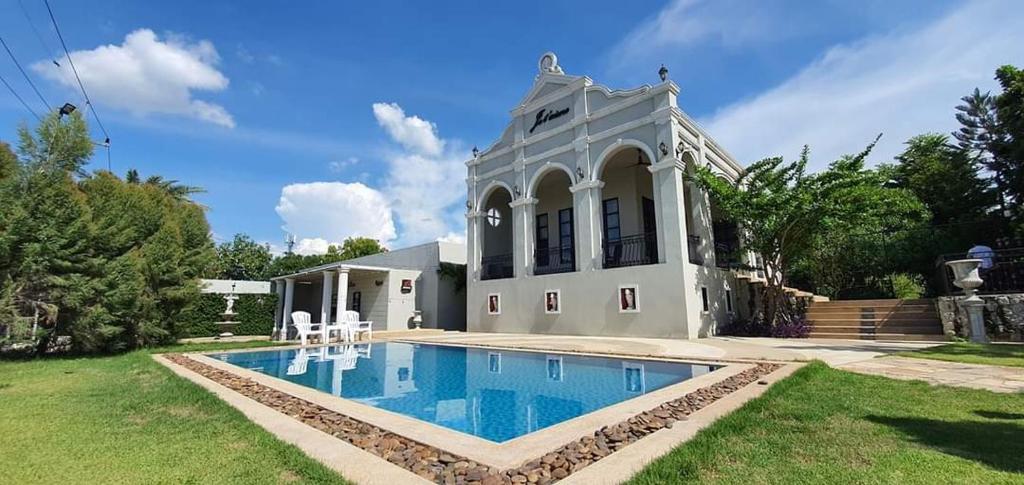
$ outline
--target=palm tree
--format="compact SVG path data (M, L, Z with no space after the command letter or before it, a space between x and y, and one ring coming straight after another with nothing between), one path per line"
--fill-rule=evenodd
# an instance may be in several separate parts
M191 194L203 193L206 191L200 187L179 184L177 180L168 180L158 175L147 177L145 184L155 186L160 188L179 201L184 201L193 202L190 198Z

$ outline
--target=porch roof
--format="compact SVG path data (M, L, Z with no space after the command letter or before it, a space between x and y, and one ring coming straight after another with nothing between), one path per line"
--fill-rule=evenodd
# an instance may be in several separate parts
M362 265L347 263L342 261L322 265L304 269L292 274L284 275L271 278L271 281L275 281L290 278L299 278L326 271L334 271L342 269L383 272L390 272L393 268L373 266Z

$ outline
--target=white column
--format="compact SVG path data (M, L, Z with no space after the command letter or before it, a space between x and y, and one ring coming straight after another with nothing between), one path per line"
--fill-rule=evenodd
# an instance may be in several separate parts
M273 282L277 301L275 306L274 323L274 327L271 338L276 340L280 338L279 335L283 316L283 312L285 289L285 284L283 280L276 280Z
M513 255L514 277L519 278L527 275L529 262L532 258L532 254L527 254L527 249L533 245L527 242L529 235L533 232L529 227L529 214L537 200L532 198L524 198L515 200L509 204L513 211L513 219L514 223L513 230Z
M326 270L328 271L323 271L322 280L322 287L321 324L326 325L332 323L331 303L331 299L333 291L333 281L334 271Z
M578 272L601 268L601 213L600 196L604 181L585 181L570 188L574 201L574 215L576 230L576 263Z
M482 228L481 220L484 214L478 210L473 210L466 213L467 223L467 278L472 281L479 281L479 269L482 239L480 232Z
M338 273L338 287L337 310L339 317L347 310L348 280L349 274L349 268L339 268Z
M295 287L295 282L294 278L286 278L285 281L284 302L283 313L281 323L281 328L279 334L279 340L287 340L288 326L291 322L291 315L293 307L293 303Z

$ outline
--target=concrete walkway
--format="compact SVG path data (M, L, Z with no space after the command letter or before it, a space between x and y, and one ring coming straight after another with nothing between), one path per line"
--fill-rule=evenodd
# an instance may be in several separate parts
M840 369L865 374L878 375L895 379L908 380L921 380L933 384L983 389L995 392L1008 393L1024 392L1024 368L950 362L926 359L889 356L876 359L853 362L838 366Z
M787 339L720 337L706 338L693 341L673 339L568 336L524 334L446 332L442 334L402 336L404 338L429 342L493 346L558 351L602 353L650 357L663 357L711 360L805 361L820 359L834 366L854 362L872 359L878 356L937 345L933 343L890 343L866 341L811 339Z

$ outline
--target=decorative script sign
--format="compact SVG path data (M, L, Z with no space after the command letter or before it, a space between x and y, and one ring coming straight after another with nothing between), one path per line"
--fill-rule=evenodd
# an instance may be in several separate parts
M569 113L569 107L564 108L559 110L542 109L538 111L533 125L528 132L532 134L536 128L550 120L558 118Z

